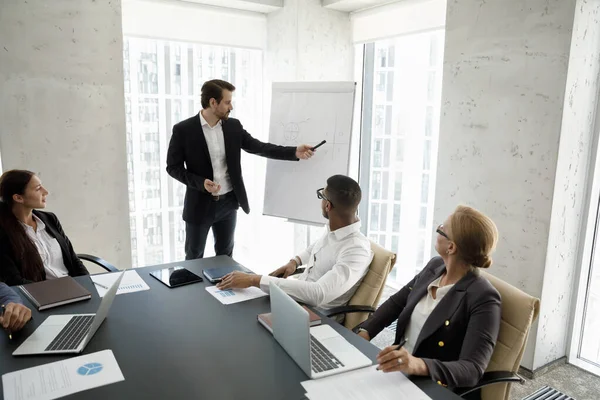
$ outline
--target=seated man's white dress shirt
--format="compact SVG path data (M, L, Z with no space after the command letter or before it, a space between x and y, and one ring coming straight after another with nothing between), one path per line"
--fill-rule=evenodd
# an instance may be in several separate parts
M262 276L260 286L263 291L268 292L270 282L274 282L288 294L300 302L326 310L336 307L346 305L360 284L367 271L373 257L369 241L360 231L361 222L357 222L331 232L328 224L326 231L322 237L312 244L297 257L306 268L296 279L285 279L268 276Z

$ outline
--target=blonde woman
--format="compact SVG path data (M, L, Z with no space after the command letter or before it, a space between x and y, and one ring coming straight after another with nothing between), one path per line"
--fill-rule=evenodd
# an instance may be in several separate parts
M398 319L395 345L384 348L378 355L378 368L384 372L401 371L410 375L429 376L439 384L451 388L475 386L482 376L488 364L496 342L500 325L501 301L500 295L490 283L478 274L479 268L488 268L493 264L490 255L496 246L498 235L497 228L492 220L472 207L459 206L436 231L438 235L435 247L440 256L432 258L422 271L403 288L389 299L366 321L358 329L358 334L368 340L374 337L385 327Z

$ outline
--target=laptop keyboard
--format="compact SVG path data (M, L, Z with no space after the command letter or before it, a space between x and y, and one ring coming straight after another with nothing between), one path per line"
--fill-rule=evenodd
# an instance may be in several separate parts
M339 368L345 366L316 339L311 334L311 367L312 371L317 373L331 370Z
M52 351L73 350L77 349L87 334L94 318L92 314L91 316L74 316L61 331L45 350L46 351Z

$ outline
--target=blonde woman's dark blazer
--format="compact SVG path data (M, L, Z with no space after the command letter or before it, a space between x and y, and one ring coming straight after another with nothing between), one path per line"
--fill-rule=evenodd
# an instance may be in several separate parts
M426 321L414 347L413 355L423 359L428 367L431 378L440 384L451 388L475 386L482 376L491 358L496 342L499 330L501 314L501 298L496 289L475 271L467 274L445 295ZM414 279L389 299L366 321L360 327L366 329L372 339L383 329L398 318L395 344L399 343L405 332L415 307L422 298L427 295L427 287L444 273L445 266L441 257L434 257Z

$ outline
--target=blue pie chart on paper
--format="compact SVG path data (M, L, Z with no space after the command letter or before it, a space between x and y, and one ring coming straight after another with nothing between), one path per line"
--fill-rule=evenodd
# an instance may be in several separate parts
M99 363L89 363L80 367L77 371L78 374L84 376L93 375L98 373L103 369L103 365Z

